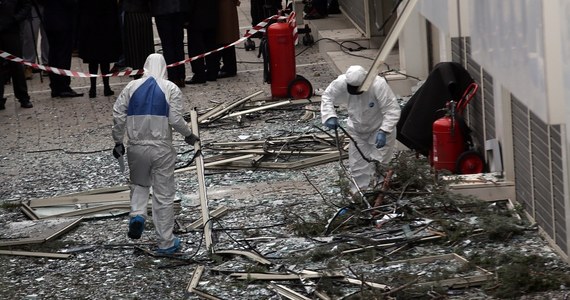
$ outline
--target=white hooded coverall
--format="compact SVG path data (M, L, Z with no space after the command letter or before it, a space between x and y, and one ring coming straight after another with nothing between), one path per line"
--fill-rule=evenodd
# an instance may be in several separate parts
M183 117L183 96L181 90L173 83L166 79L166 64L164 58L161 54L150 54L146 60L144 67L144 74L142 78L132 81L126 86L118 97L113 108L113 118L114 122L112 133L115 143L123 143L125 130L128 138L128 163L130 171L131 205L130 217L140 215L147 219L147 207L151 185L153 189L152 200L152 219L159 239L158 247L164 249L171 247L174 243L173 227L174 223L174 211L173 204L175 193L175 186L174 173L176 157L176 152L172 144L172 128L184 136L188 136L192 133Z
M346 107L348 112L347 131L353 138L366 158L387 164L392 157L396 139L396 125L399 119L401 110L394 94L384 78L377 76L368 90L358 95L348 93L347 85L361 86L368 72L360 66L350 66L346 73L339 76L328 86L322 96L321 103L321 111L322 123L332 117L337 117L335 106ZM365 160L351 141L349 148L349 166L353 177L357 184L359 189L363 190L367 188L375 171L374 163L370 163ZM376 149L376 135L379 130L386 132L386 145L381 149ZM351 190L354 194L358 190L351 182Z

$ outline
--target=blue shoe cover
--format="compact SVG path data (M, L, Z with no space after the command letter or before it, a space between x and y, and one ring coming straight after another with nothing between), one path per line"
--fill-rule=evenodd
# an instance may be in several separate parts
M133 217L132 217L129 222L129 226L128 237L132 239L138 239L141 237L144 230L144 226L145 220L142 216L138 215Z
M170 247L165 249L160 249L160 248L155 251L159 254L171 255L178 251L180 247L180 239L176 237L174 240L174 245Z

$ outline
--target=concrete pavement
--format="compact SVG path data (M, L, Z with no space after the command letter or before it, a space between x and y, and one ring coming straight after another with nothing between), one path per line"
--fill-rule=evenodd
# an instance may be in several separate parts
M118 94L132 78L126 77L111 77L110 82L115 95L108 97L103 96L103 88L100 78L98 82L98 97L88 98L89 78L72 78L72 89L85 94L81 98L50 98L49 78L41 78L36 72L32 80L27 81L34 108L28 109L21 108L14 97L11 85L6 85L6 110L0 111L0 138L2 142L0 149L0 156L4 157L17 152L29 152L63 151L69 153L95 152L109 150L113 144L110 135L112 123L112 106ZM353 53L348 53L338 46L338 42L331 42L331 38L338 36L338 41L353 40L367 47L372 47L373 43L361 40L342 15L331 15L325 19L306 21L312 30L312 34L317 43L308 49L300 43L296 48L297 73L307 78L312 84L314 89L324 89L333 79L350 65L360 64L366 67L371 65L378 49L369 49ZM187 108L196 107L199 111L208 109L224 101L229 101L245 97L259 91L264 93L257 98L266 99L271 97L270 85L263 82L263 59L258 57L258 48L254 51L245 51L241 43L236 50L238 58L238 76L197 85L188 85L182 89L187 98ZM251 27L251 22L249 1L243 1L238 8L241 35ZM73 57L71 69L87 73L87 66L77 57ZM390 57L389 65L393 67L398 67L397 53ZM155 31L156 52L161 52L160 39ZM190 65L186 64L187 79L192 75ZM395 89L396 93L401 95L407 91ZM255 38L256 46L259 46L259 40Z

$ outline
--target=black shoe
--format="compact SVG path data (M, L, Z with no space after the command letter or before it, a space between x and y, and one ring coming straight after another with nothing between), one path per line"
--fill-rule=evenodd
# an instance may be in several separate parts
M7 98L1 98L0 101L0 110L5 110L5 104L7 100Z
M24 108L33 108L33 104L29 101L31 100L27 100L23 101L20 101L21 107Z
M237 75L237 72L231 72L221 71L219 72L217 77L220 78L224 78L233 77Z
M206 83L206 79L203 77L194 75L190 80L186 80L185 83L188 84L192 85L193 84L199 84Z
M51 94L52 98L58 97L65 98L81 97L85 94L81 93L78 93L72 90L68 91L66 91L58 93L56 93L52 92Z
M109 88L105 88L104 91L104 96L110 96L114 95L114 91Z
M185 87L185 83L184 79L181 79L173 81L179 88L183 88Z
M94 89L90 89L89 92L89 98L95 98L96 96L96 90Z

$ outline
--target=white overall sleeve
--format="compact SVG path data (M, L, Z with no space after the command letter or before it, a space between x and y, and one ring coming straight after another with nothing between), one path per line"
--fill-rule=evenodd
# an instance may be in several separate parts
M325 121L332 117L337 117L335 106L338 106L347 102L348 94L347 90L346 85L345 75L343 74L333 81L329 85L326 89L321 98L321 120L324 125Z
M113 109L113 121L112 136L115 143L123 143L124 139L125 132L126 126L127 112L130 99L132 86L134 81L131 81L122 91L116 100Z
M169 122L173 129L185 137L190 135L192 132L183 117L183 95L180 89L173 84L170 91L170 96L169 103L170 107L169 118Z
M388 84L383 78L377 77L372 87L373 92L381 107L381 111L383 116L383 120L381 125L379 129L387 133L391 133L396 125L400 117L401 109L397 101L396 97Z

